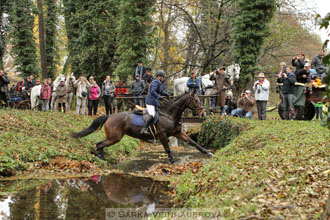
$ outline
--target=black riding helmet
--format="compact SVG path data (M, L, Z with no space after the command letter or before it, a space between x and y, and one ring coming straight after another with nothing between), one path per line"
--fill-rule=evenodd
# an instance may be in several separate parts
M166 77L166 75L165 71L161 70L158 70L156 74L156 76L162 76Z

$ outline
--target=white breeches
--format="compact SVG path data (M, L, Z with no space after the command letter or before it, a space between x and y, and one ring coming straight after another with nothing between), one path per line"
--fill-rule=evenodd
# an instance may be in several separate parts
M153 116L154 119L155 117L155 106L151 105L146 105L147 111L149 115Z

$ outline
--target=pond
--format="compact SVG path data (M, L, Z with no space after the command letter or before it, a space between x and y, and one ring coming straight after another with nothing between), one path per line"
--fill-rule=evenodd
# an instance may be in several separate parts
M39 219L48 219L52 220L61 219L105 219L106 208L134 208L141 209L168 208L172 206L170 199L170 189L167 181L157 181L150 178L133 176L124 174L111 174L102 176L96 175L84 178L52 179L40 179L9 181L0 181L0 219L26 220Z

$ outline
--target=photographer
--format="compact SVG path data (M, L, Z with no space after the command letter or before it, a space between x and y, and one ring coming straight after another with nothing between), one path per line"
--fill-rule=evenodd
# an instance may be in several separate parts
M255 111L255 99L251 96L251 92L250 90L246 90L245 93L242 93L239 100L238 101L238 108L235 113L235 116L237 116L252 119L252 116Z
M270 84L268 80L266 79L265 78L265 74L263 73L259 73L258 76L259 79L255 83L253 87L253 88L255 92L255 99L257 104L258 116L259 120L265 120L266 118L266 111L267 103L269 96L269 92Z
M283 105L285 116L283 117L287 120L295 120L295 114L293 102L294 96L294 88L296 80L296 76L295 75L292 71L292 69L291 67L287 67L287 70L288 74L284 73L280 73L278 76L277 82L279 83L283 83L282 90L283 98L284 100L283 101L284 107ZM291 119L288 113L288 108L290 108L291 115Z
M79 116L80 112L83 115L87 114L86 113L86 106L88 91L89 87L90 87L86 77L84 76L80 76L79 79L74 82L74 86L77 88L76 93L77 100L76 103L76 112ZM81 107L81 111L80 109Z
M9 96L8 91L8 85L10 82L10 81L6 73L2 70L0 70L0 105L1 107L3 103L7 104L8 94Z
M295 56L292 59L292 66L295 66L296 67L296 71L298 71L304 68L304 65L308 62L305 59L305 54L303 53L301 53L299 57Z

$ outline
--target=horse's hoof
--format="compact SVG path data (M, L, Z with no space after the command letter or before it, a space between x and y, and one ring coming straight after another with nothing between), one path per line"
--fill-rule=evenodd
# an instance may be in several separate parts
M209 152L207 154L208 157L213 157L215 155L213 153Z

